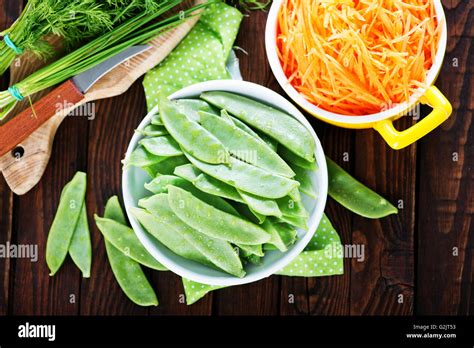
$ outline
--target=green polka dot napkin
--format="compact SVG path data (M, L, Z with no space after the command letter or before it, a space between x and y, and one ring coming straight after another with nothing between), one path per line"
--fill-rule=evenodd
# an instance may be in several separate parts
M222 3L215 3L206 9L198 22L188 35L164 61L146 74L143 83L146 96L148 109L151 110L156 104L159 91L163 91L168 95L186 86L200 82L219 79L229 79L230 76L226 68L226 63L237 35L242 17L241 13L233 7ZM338 235L325 215L311 241L297 259L276 274L288 276L302 276L306 277L335 275L343 273L342 246ZM183 278L183 284L188 305L195 303L209 292L223 287L197 283Z
M230 76L226 68L226 63L239 29L242 15L236 8L222 3L216 3L211 5L204 11L196 25L181 43L170 54L161 64L147 73L143 82L149 111L156 105L158 92L161 91L168 95L184 87L200 82L221 79L229 79Z

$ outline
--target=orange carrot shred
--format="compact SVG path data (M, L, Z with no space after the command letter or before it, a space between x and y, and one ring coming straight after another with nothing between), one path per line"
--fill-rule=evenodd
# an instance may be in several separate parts
M427 73L435 59L441 31L437 21L433 0L284 0L277 22L277 51L284 72L292 86L310 102L326 110L345 115L367 115L385 110L389 106L407 101L416 89L424 86Z

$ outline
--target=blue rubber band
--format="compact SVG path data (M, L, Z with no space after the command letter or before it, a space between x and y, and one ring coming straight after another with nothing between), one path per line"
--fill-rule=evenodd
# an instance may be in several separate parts
M18 101L22 101L24 98L21 93L17 87L13 85L14 86L9 87L8 90L11 95Z
M23 50L19 47L16 46L10 38L8 34L3 37L5 44L13 50L17 55L22 54Z

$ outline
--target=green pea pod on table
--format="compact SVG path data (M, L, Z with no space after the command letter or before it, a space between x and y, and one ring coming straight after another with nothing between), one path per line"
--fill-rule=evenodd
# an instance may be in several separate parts
M376 219L384 217L393 214L397 214L399 210L384 198L361 183L347 173L332 160L326 157L328 169L329 183L328 194L335 200L346 208L357 214L367 218Z
M139 264L135 261L128 257L121 251L115 247L108 241L104 239L108 259L114 275L122 290L131 301L140 306L158 306L158 300L154 291ZM107 202L105 210L104 217L108 219L116 219L117 223L126 224L125 217L116 196L114 196Z
M177 187L171 186L168 189L168 197L169 203L174 213L184 222L192 226L200 232L214 238L225 240L233 243L249 245L263 244L270 239L270 235L260 227L248 221L233 215L218 210L195 197L192 194Z
M183 149L197 158L207 163L219 164L220 163L228 163L228 159L229 155L223 144L214 136L199 124L191 120L181 112L174 101L170 101L162 94L159 99L159 107L161 118L167 130Z
M98 228L106 240L128 257L137 262L149 268L161 271L167 270L165 267L155 260L153 256L145 249L131 228L123 224L111 219L95 216L95 221Z
M85 200L82 204L80 215L78 220L74 228L74 231L68 251L71 258L76 265L81 271L84 278L90 278L90 273L92 261L92 249L90 233L88 222L86 205ZM62 199L65 192L70 184L70 182L63 187L60 199Z
M91 269L92 259L92 250L90 232L88 222L86 206L86 202L83 202L80 215L74 231L69 249L69 253L73 261L76 265L81 271L84 278L89 278Z
M296 154L310 162L314 162L314 157L315 143L307 128L297 120L291 116L277 109L243 96L227 92L217 91L201 93L201 98L209 103L227 111L231 114L258 130L276 140Z
M64 191L61 199L49 233L46 245L46 261L50 271L50 275L54 275L57 272L67 256L76 225L80 217L85 196L87 180L85 172L77 172Z

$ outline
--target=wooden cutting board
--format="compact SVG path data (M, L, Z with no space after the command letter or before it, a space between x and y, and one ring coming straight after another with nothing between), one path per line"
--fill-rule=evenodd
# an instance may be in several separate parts
M185 22L150 41L152 48L141 54L126 61L105 75L85 94L85 98L79 103L71 107L62 109L33 133L25 140L20 143L16 149L0 157L0 170L3 174L7 183L13 192L19 195L25 194L39 182L45 170L50 158L54 137L59 126L66 116L74 109L85 103L122 94L141 76L161 62L178 44L190 31L199 18L198 12L196 15L190 18ZM46 63L26 54L15 60L11 67L11 85L27 76ZM29 107L30 100L25 100L14 109L13 115ZM31 97L31 101L35 102L52 90L48 89L40 92ZM188 8L201 2L204 0L190 0L183 2L182 8ZM57 47L60 47L60 43L56 42Z

